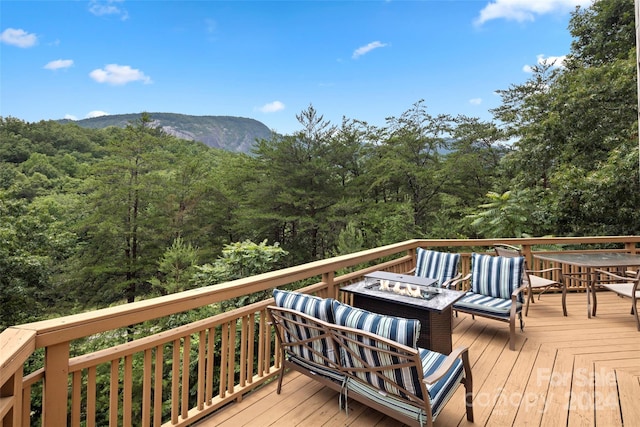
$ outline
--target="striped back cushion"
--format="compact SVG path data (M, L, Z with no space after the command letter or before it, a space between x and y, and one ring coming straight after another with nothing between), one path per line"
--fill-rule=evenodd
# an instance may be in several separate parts
M317 329L296 326L284 331L286 341L290 343L295 342L306 342L306 343L289 347L289 349L295 356L322 366L331 366L317 354L313 351L320 353L334 362L338 362L338 357L333 354L332 347L326 339L321 337ZM273 293L276 306L295 310L315 318L331 323L333 322L333 309L332 305L333 299L325 299L305 294L274 289ZM294 315L290 320L297 322L301 322L306 323L305 319Z
M358 343L349 342L348 346L354 354L343 350L342 357L342 367L355 369L350 372L360 379L378 389L405 397L407 395L393 383L396 383L414 395L422 397L421 381L422 373L417 371L414 366L407 365L391 369L384 369L385 366L390 366L399 363L394 357L383 351L392 347L384 342L360 335L345 332L343 333ZM370 312L334 301L334 313L337 325L349 327L374 334L416 349L416 343L420 329L420 324L418 320L386 316ZM381 368L378 373L392 381L385 381L366 369L367 365Z
M458 263L460 258L460 254L450 253L445 253L417 248L417 259L415 275L417 276L430 278L438 280L438 286L442 286L442 284L454 277L458 271Z
M347 305L335 300L333 302L333 310L335 318L335 324L358 329L378 335L412 348L417 348L417 341L420 331L420 322L414 319L410 319L381 315Z
M334 299L326 299L301 293L274 289L273 294L275 300L276 306L296 310L319 319L330 323L334 323L333 308L332 303Z
M473 253L471 258L472 268L472 274L471 289L474 293L499 298L510 299L513 291L521 286L522 282L524 263L524 257L507 257L493 256ZM521 292L518 296L519 302L523 302L523 297Z

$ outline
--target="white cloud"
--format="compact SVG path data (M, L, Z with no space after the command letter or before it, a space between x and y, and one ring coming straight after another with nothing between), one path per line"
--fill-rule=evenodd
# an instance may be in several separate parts
M469 103L473 105L480 105L482 103L482 99L480 98L473 98L469 100Z
M385 47L389 45L386 43L382 43L379 41L374 41L364 46L357 48L354 52L352 56L353 59L356 59L361 56L366 54L371 51L375 49Z
M119 7L118 4L123 2L125 0L91 0L89 3L89 12L97 16L112 15L119 15L122 20L127 20L129 16L127 11Z
M519 22L528 21L534 21L536 16L554 12L563 13L567 13L573 10L577 6L587 7L592 4L592 0L494 0L482 9L475 21L476 25L481 25L486 22L495 19L499 19L514 20Z
M64 119L75 121L77 121L78 120L76 116L69 114L65 114Z
M33 47L37 42L37 36L32 33L28 33L21 29L8 28L0 34L0 41L7 44L23 48Z
M566 55L560 56L552 56L546 57L543 54L537 55L537 65L550 65L555 68L564 68L565 66ZM523 71L527 73L533 72L533 67L529 65L523 65Z
M282 102L278 101L274 101L270 103L268 103L259 108L258 110L264 113L271 113L283 110L285 109L285 105Z
M152 83L152 80L141 71L136 69L132 69L129 65L107 64L104 69L95 69L89 74L91 78L100 83L107 83L113 85L122 85L136 81L141 81L146 84Z
M103 111L97 110L95 110L90 112L84 117L87 118L92 118L109 115L109 113Z
M67 60L57 59L59 60L52 61L48 63L43 67L46 68L44 69L55 70L63 68L68 68L72 66L74 62L73 60Z

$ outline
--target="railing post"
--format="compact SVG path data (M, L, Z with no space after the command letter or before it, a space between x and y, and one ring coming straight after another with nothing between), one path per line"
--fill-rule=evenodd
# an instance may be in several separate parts
M337 290L334 283L335 274L334 270L329 272L322 273L322 280L326 287L327 291L325 296L323 297L337 298L338 294Z
M638 251L634 242L626 242L625 245L625 251L629 252L630 254L634 254L638 253Z
M522 249L522 253L527 263L529 269L538 269L536 268L538 267L534 266L533 261L534 261L532 255L531 245L523 244L521 245Z
M43 401L43 425L48 426L62 426L67 425L68 385L69 365L69 341L46 347L44 364L45 370Z

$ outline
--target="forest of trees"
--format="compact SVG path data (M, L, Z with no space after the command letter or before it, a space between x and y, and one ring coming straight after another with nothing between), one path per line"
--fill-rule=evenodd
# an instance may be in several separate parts
M640 234L640 199L634 6L631 0L602 0L574 12L568 28L574 39L565 65L539 64L527 81L498 91L502 99L491 123L470 117L428 114L428 101L418 100L398 117L389 117L380 128L350 117L338 124L330 123L311 105L297 115L301 130L289 135L273 135L270 139L257 141L252 155L227 152L169 136L150 126L152 119L146 112L124 129L108 128L99 130L48 121L29 123L9 116L0 120L0 331L10 325L132 301L413 238L430 238L615 235Z

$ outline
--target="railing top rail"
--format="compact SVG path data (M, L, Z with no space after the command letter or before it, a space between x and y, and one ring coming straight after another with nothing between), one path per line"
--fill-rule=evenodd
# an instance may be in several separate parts
M560 244L593 244L614 243L635 244L640 243L640 236L599 236L595 237L555 237L512 239L415 239L337 257L321 260L207 287L198 288L178 293L108 308L12 327L16 329L30 331L35 334L35 347L38 348L64 342L98 333L189 310L209 304L283 285L331 272L420 247L466 247L491 246L497 242L534 246Z
M383 257L396 254L416 247L417 239L314 262L261 274L224 283L190 290L178 293L136 302L53 319L15 326L14 328L36 332L36 348L69 341L94 334L189 310L209 304L260 291L266 288L279 286Z
M33 331L14 328L8 328L0 334L0 386L6 383L17 370L22 367L25 362L35 349L35 341L36 333Z

